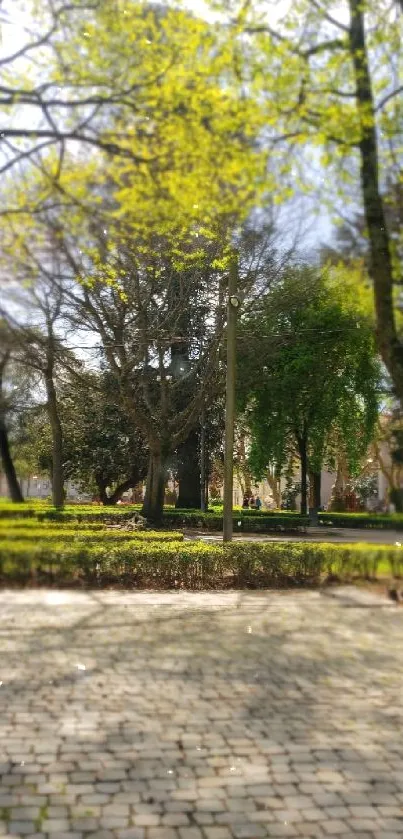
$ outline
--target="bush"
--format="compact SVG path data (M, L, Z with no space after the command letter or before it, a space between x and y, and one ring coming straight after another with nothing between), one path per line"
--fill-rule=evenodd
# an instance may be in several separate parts
M126 505L111 507L86 504L68 505L60 511L42 501L31 502L19 505L0 500L0 520L11 519L32 519L43 522L66 523L87 527L91 524L105 525L121 522L132 518L135 512L139 511L141 505ZM309 518L294 512L284 511L279 512L234 509L234 532L255 532L286 531L291 532L309 527ZM361 513L326 513L318 515L320 524L330 527L335 526L339 527L389 529L403 530L403 514L388 515ZM222 531L222 511L218 509L203 513L199 510L184 510L165 507L162 526L166 528L201 528L211 531Z
M307 516L283 514L263 514L259 511L250 511L252 515L246 511L242 513L237 513L233 519L233 526L234 532L251 532L290 531L304 529L310 524ZM223 516L212 513L202 513L198 511L189 511L177 510L164 513L163 522L164 526L176 526L180 523L183 528L201 528L211 531L223 531Z
M142 542L180 542L184 540L183 533L172 531L168 532L158 531L127 531L116 529L107 530L104 525L79 525L73 526L69 524L65 526L46 523L40 526L37 521L32 521L33 526L26 527L20 523L7 523L8 527L0 526L0 538L6 538L10 541L36 540L42 542L60 542L61 538L77 543L121 542L122 540Z
M198 542L157 542L150 540L122 540L105 544L102 540L97 544L90 540L80 542L48 541L8 540L0 538L0 579L4 584L25 582L91 585L121 585L132 588L137 587L203 589L226 588L252 588L297 585L316 585L329 574L335 574L342 580L373 577L378 573L400 574L403 566L403 551L394 546L352 545L337 545L306 543L235 543L228 545L215 545Z
M384 515L382 514L356 513L333 513L327 512L318 514L319 523L330 527L330 526L365 529L382 529L403 530L403 514Z
M14 518L25 519L36 518L39 508L35 508L24 504L11 506L11 504L6 505L3 502L0 506L0 517L2 520L7 519L16 519Z
M95 507L88 505L67 506L61 511L45 505L31 506L6 504L2 503L0 507L0 519L32 518L42 522L65 523L77 523L86 527L90 524L112 524L131 519L140 506ZM309 524L309 517L285 512L277 513L248 510L236 512L233 521L234 532L252 532L261 533L273 531L286 531L291 532L306 528ZM201 528L211 531L222 531L223 525L222 513L214 512L203 513L199 510L165 509L162 522L162 526L166 528Z

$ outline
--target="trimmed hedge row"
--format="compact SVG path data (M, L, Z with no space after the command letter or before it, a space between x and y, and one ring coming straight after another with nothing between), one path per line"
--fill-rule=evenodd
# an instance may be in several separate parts
M50 507L17 505L0 505L0 519L27 519L32 518L40 522L79 523L83 524L94 523L111 524L131 519L136 511L135 508L129 508L124 506L111 508L105 507L66 507L62 512ZM297 531L306 528L309 524L309 517L295 514L284 513L278 514L271 513L263 514L259 511L249 511L251 515L246 512L234 514L233 522L234 532L256 532L261 533L273 531ZM162 526L166 528L176 528L180 526L184 528L198 528L211 531L222 531L223 525L223 518L221 514L211 513L203 513L199 511L169 509L164 511Z
M117 522L132 518L135 512L139 511L141 505L107 507L91 505L67 505L61 512L45 502L34 502L17 505L7 501L0 501L0 520L11 519L34 519L45 522L67 522L87 525L93 523L104 524ZM234 511L234 532L260 532L300 530L309 526L309 517L288 511L279 512L250 510ZM318 515L319 523L328 527L390 529L403 530L403 514L388 515L361 513L335 513L323 512ZM223 522L222 513L219 509L204 513L199 510L184 510L165 507L162 525L168 528L177 527L201 528L212 531L221 531Z
M372 578L378 573L399 575L403 568L403 552L394 546L352 545L337 545L306 543L233 543L225 546L193 542L148 542L138 543L126 541L108 545L86 543L81 545L61 542L33 543L0 539L0 579L3 584L32 582L39 583L76 584L93 586L122 585L126 587L206 589L223 588L262 588L295 585L316 585L329 574L337 575L342 581L357 577Z
M325 512L318 515L319 523L330 526L365 529L382 529L403 530L403 515L399 514L385 515L379 514L357 513L335 513Z
M306 528L309 524L309 517L296 515L291 518L282 514L265 514L249 515L245 514L236 514L233 518L233 526L234 532L257 532L261 533L272 531L296 531ZM180 523L182 527L197 528L212 531L223 531L223 519L222 515L192 511L175 510L163 513L163 526L176 526Z
M168 532L158 531L128 531L117 529L108 529L103 525L77 525L50 524L39 524L36 520L30 521L25 520L21 522L14 520L0 523L0 537L9 541L35 540L45 542L60 542L61 538L77 543L106 542L119 542L123 540L141 542L184 542L184 533L172 531Z

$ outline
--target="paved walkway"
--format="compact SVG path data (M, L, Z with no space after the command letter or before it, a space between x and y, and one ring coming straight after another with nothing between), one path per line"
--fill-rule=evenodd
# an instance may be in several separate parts
M398 607L334 599L315 592L281 593L82 593L39 591L0 592L0 773L0 836L77 839L259 839L270 837L374 837L385 839L403 836L403 611Z
M403 545L403 531L367 529L346 528L310 527L304 532L287 533L275 532L267 534L243 534L238 536L234 532L234 541L302 541L348 543L358 543L393 544L398 543ZM188 531L185 538L200 539L209 542L222 542L222 533L208 533L201 531Z

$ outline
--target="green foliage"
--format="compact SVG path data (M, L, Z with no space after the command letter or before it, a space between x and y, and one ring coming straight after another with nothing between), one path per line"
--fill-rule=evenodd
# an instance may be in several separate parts
M395 575L401 573L403 565L403 552L397 547L365 545L336 545L305 543L236 543L226 546L201 543L159 542L120 542L116 545L92 544L76 546L70 543L11 542L0 538L0 580L4 583L48 583L52 581L61 584L98 586L114 584L136 587L205 589L210 588L249 588L300 585L316 585L330 574L337 574L341 579L366 578L392 571Z
M74 195L75 203L66 202L66 220L71 231L80 229L83 208L94 213L102 206L105 185L113 185L114 197L109 203L109 217L119 228L123 222L135 235L148 237L153 232L169 237L182 265L186 248L182 247L196 231L195 227L215 237L218 222L245 215L268 179L265 151L257 141L265 124L266 108L251 85L247 91L238 71L232 36L225 27L216 27L176 5L147 4L130 0L118 11L115 4L98 3L74 13L75 4L67 6L54 28L47 57L43 88L62 91L70 138L78 134L81 153L78 166L67 141L61 169L55 151L43 153L47 179L32 173L30 189L14 194L14 203L22 202L24 207L43 202L49 197L56 177L60 185L59 197ZM53 4L45 2L33 15L32 25L46 31ZM49 123L65 127L57 105L49 107ZM9 84L21 89L33 88L34 82L10 75ZM105 266L104 280L113 284L120 278L113 266ZM101 147L109 154L82 154L90 143ZM40 108L43 86L40 93L31 97ZM226 266L226 254L220 253L220 264ZM104 269L103 259L99 259L99 270ZM90 256L91 244L87 242L86 252ZM76 128L82 122L86 130Z
M62 525L71 524L75 522L86 528L91 523L117 523L133 517L134 513L139 509L138 505L124 505L112 508L89 505L66 505L63 511L59 511L49 505L42 504L25 506L16 512L15 505L4 501L0 506L0 525L1 519L8 520L18 518L33 518L42 523L58 522ZM292 531L307 527L308 523L308 518L304 516L292 515L288 513L269 513L249 510L251 511L241 511L235 515L233 524L235 532L262 532L280 530ZM214 531L222 531L223 523L222 513L216 512L203 513L199 510L183 510L166 508L162 520L162 525L168 527L201 528Z
M117 524L131 518L139 509L139 505L124 505L109 509L101 506L85 505L67 505L63 512L59 512L45 502L41 501L17 507L7 500L0 500L0 537L4 538L23 531L27 536L32 532L39 539L43 533L45 539L52 539L63 533L70 538L84 537L91 540L95 534L102 534L102 538L115 539L176 541L183 538L183 534L174 530L164 531L115 531L106 529L106 524ZM309 524L308 517L289 511L276 512L251 510L246 511L239 509L234 511L234 532L268 532L278 530L288 532L307 528ZM333 513L323 512L318 515L320 524L328 526L382 529L403 531L403 514L388 515L361 513ZM165 507L163 523L165 527L201 528L212 531L222 531L222 511L212 511L202 514L200 510L183 510Z
M284 469L302 441L306 441L311 468L319 471L335 432L342 439L350 467L354 469L368 446L377 416L377 391L380 377L371 322L361 311L353 297L337 274L305 268L287 272L275 287L261 302L255 313L244 320L240 332L245 338L241 345L238 386L241 406L247 411L252 438L251 464L257 477L264 475L268 462L273 461ZM257 355L257 341L261 347Z
M272 513L267 514L263 513L248 515L246 511L238 513L233 519L233 527L234 533L250 532L261 533L273 531L286 531L290 532L306 528L310 522L307 516L296 515L292 517L287 515ZM197 528L212 531L223 531L223 517L219 514L215 514L178 510L164 513L163 520L163 525L177 525L179 522L182 527Z
M364 529L393 530L403 531L403 514L386 515L380 514L323 512L319 514L319 523L328 526Z
M77 548L81 546L85 547L92 544L99 544L101 540L108 545L124 541L131 542L180 542L184 540L183 533L172 531L168 532L158 531L130 531L114 529L107 529L104 524L92 524L87 522L80 524L63 523L41 522L26 520L21 521L7 520L0 520L0 538L6 538L10 543L27 541L28 542L37 541L42 543L59 545L66 540Z
M94 491L104 496L106 487L115 488L122 484L126 490L126 481L132 487L145 477L147 464L147 451L144 440L133 424L129 415L123 408L118 383L112 373L104 372L97 374L88 372L68 382L61 388L59 398L60 413L64 432L67 467L69 476L85 491Z

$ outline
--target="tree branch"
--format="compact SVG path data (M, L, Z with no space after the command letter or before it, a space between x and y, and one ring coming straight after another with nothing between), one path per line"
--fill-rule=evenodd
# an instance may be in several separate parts
M401 86L387 94L376 106L375 108L375 112L377 112L381 110L391 99L400 94L403 93L403 85L401 85Z
M147 158L134 154L130 149L120 146L115 142L107 142L91 136L74 131L66 132L47 129L28 129L2 128L0 135L0 144L2 139L6 137L31 138L47 138L55 143L63 141L70 140L81 142L100 149L108 154L125 157L130 159L140 164L149 163L158 158ZM30 153L34 153L37 147L33 147ZM25 156L30 156L28 151Z

